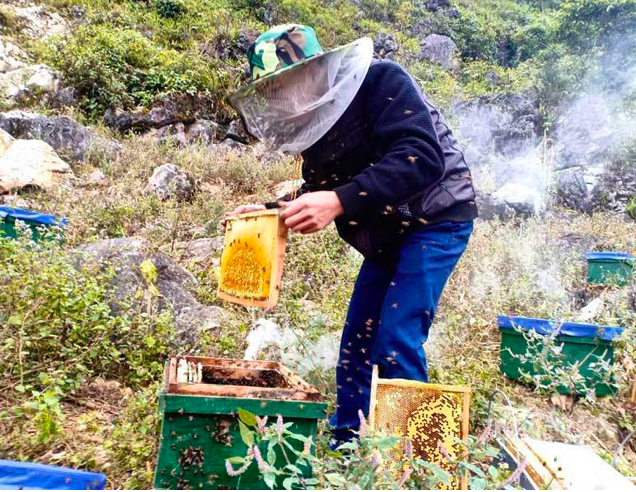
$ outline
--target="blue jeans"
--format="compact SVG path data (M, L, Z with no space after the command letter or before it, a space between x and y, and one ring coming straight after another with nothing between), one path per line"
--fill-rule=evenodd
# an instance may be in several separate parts
M372 366L377 363L381 377L428 381L426 357L423 345L427 338L443 288L467 245L473 226L472 221L459 223L447 222L427 226L408 235L401 246L399 259L393 264L382 264L366 259L362 266L355 284L342 336L336 376L337 384L337 410L330 420L334 437L339 440L350 440L353 436L351 431L359 428L358 409L368 416Z

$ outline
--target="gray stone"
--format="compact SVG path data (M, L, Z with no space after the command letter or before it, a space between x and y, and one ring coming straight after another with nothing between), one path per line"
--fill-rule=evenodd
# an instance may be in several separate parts
M223 237L217 237L215 238L200 238L191 241L179 242L175 244L175 249L178 253L181 260L191 260L197 263L207 264L212 262L216 253L220 253L223 249L224 239Z
M176 164L165 164L155 168L148 184L148 188L162 199L175 198L182 201L187 201L193 199L196 189L195 182L191 175L183 171Z
M250 29L240 29L237 38L236 45L238 49L241 53L245 54L249 48L256 40L259 34L257 31Z
M241 120L233 120L230 124L225 138L234 140L243 144L248 144L252 139L251 138L245 129Z
M212 143L216 140L218 126L214 121L200 119L188 126L185 133L187 141L190 143L196 142L196 141L207 144Z
M50 117L39 114L22 111L11 111L0 114L0 127L16 138L42 140L51 145L60 156L73 162L82 161L93 146L99 142L105 151L110 152L110 157L114 157L117 152L117 144L97 136L88 128L80 124L71 118L66 116Z
M147 295L138 296L137 292L148 293L148 286L141 272L141 264L147 260L151 261L157 272L156 289L160 292L160 296L151 296L153 312L168 310L173 313L176 327L183 340L193 342L202 330L217 330L225 318L225 311L217 307L204 305L198 302L192 293L198 282L194 276L165 254L151 250L148 244L143 240L134 238L121 238L104 240L86 245L77 249L77 268L90 268L95 265L102 270L113 268L115 273L111 281L110 306L115 315L132 305L142 309L147 309Z
M508 207L514 211L516 216L524 218L542 214L545 209L544 197L537 189L518 182L508 182L493 194L493 196L497 202L504 203Z
M157 129L170 125L178 123L191 124L196 120L197 103L194 99L180 96L166 96L162 100L149 110L140 110L131 112L127 112L119 110L107 110L104 116L104 121L106 125L123 133L130 131L145 131L153 128Z
M374 53L378 58L385 59L383 58L393 59L394 55L399 49L399 45L396 39L392 34L382 33L377 33L374 42Z
M489 220L500 219L504 220L513 218L515 214L514 210L508 206L505 202L496 198L491 194L477 191L476 201L479 212L479 218L482 220Z
M582 212L587 213L591 213L591 205L587 187L583 171L579 168L572 168L556 172L554 179L556 184L555 197L556 203L565 207Z
M433 11L438 11L438 10L450 7L450 1L448 0L427 0L425 5L428 10Z
M4 73L22 68L26 65L23 60L27 59L27 55L15 45L9 41L0 37L0 73Z
M228 138L224 139L219 145L220 148L225 149L244 150L248 148L248 146L235 140Z
M472 147L482 154L495 152L504 156L518 155L520 150L524 150L535 145L541 120L536 102L529 97L521 94L495 94L482 96L474 100L462 102L455 106L454 111L460 119L459 132L465 140L473 142Z
M12 108L44 97L48 99L58 90L59 84L59 74L46 65L42 64L30 65L3 73L0 73L0 91L5 99L5 105Z
M5 12L13 18L15 23L19 25L20 29L20 33L35 40L43 40L53 36L62 35L67 32L68 26L66 22L61 16L56 13L52 12L41 6L36 6L20 7L8 5L2 5L0 9Z
M449 68L453 67L456 61L455 57L458 52L458 48L452 39L446 36L435 34L430 34L420 42L420 52L418 56L420 59L424 59L438 63L445 68Z

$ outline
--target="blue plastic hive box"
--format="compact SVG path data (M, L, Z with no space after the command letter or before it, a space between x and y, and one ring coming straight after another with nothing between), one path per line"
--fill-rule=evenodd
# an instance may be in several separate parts
M502 373L513 379L523 379L523 374L538 376L546 383L552 382L553 376L546 368L539 367L533 363L533 356L538 356L543 344L529 344L523 334L531 331L544 336L557 334L555 343L561 347L561 353L558 361L550 361L566 370L580 362L578 371L584 382L575 388L575 393L583 393L588 388L594 388L597 397L615 393L617 387L609 377L609 385L603 375L594 370L594 363L601 359L611 365L614 351L612 341L623 332L623 328L520 317L498 316L498 328L501 333L500 366ZM571 393L573 389L560 386L556 390L562 393ZM521 360L526 356L530 356L530 360Z
M18 237L18 231L15 223L23 223L31 229L32 239L37 242L43 238L43 231L56 227L62 230L67 226L68 218L60 218L54 215L41 213L33 211L4 206L0 206L0 237L7 237L15 239Z
M107 478L102 474L61 467L24 462L19 462L4 460L0 460L0 489L25 490L103 490Z
M588 283L607 285L613 285L622 286L630 284L632 280L634 260L633 256L627 253L609 252L593 252L587 254L587 263L588 267L587 278Z

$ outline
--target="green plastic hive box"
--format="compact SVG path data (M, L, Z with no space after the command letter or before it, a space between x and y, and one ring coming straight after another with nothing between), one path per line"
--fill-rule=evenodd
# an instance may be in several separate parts
M541 335L552 335L556 332L556 343L561 346L561 358L559 362L565 370L582 361L579 372L584 381L576 389L576 393L584 393L586 388L593 388L597 396L603 396L617 392L612 378L607 385L607 379L592 366L601 359L612 365L614 351L611 341L623 332L622 328L572 323L563 323L550 320L518 317L498 316L498 328L501 333L500 366L502 373L513 379L523 379L522 372L532 376L545 376L545 383L551 382L550 374L544 374L545 369L535 367L532 360L524 360L520 358L529 355L533 357L541 348L541 344L531 346L523 335L523 332L533 331ZM562 393L571 393L570 389L560 385L557 390Z
M238 421L238 410L242 409L259 416L268 416L268 422L275 422L279 414L285 423L293 423L289 430L315 440L318 421L325 417L326 406L319 392L279 363L274 362L186 357L187 364L201 365L201 378L199 383L185 383L178 367L178 360L174 358L167 364L163 388L159 396L159 407L162 417L161 440L155 476L155 489L268 489L255 463L239 476L232 477L227 474L225 462L228 458L247 455L247 448L241 437ZM280 469L287 464L283 455L276 445L277 455L276 466ZM300 451L304 448L302 441L290 440L290 444ZM311 477L311 469L301 467L304 477ZM294 455L288 451L288 458L294 463ZM282 488L282 482L278 481L275 488ZM262 455L266 457L266 449L262 449Z
M634 257L626 253L602 252L587 253L587 262L588 268L587 279L588 283L607 285L613 285L622 286L630 284L632 281Z
M66 226L68 219L64 218L61 219L54 215L45 214L37 212L10 207L0 206L0 237L8 237L16 240L18 236L18 223L22 223L30 229L33 241L38 242L45 238L49 239L57 236L51 234L47 234L51 229L56 228L61 232Z

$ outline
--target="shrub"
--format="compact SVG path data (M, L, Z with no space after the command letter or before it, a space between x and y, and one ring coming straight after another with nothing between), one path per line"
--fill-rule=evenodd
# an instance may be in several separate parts
M167 93L196 94L202 97L212 96L215 92L220 91L221 81L224 77L197 55L160 47L134 29L89 25L78 28L70 38L58 39L45 46L40 47L44 61L59 69L63 74L67 83L76 89L82 109L92 116L112 107L129 108L139 104L147 104ZM220 100L222 94L216 94Z

